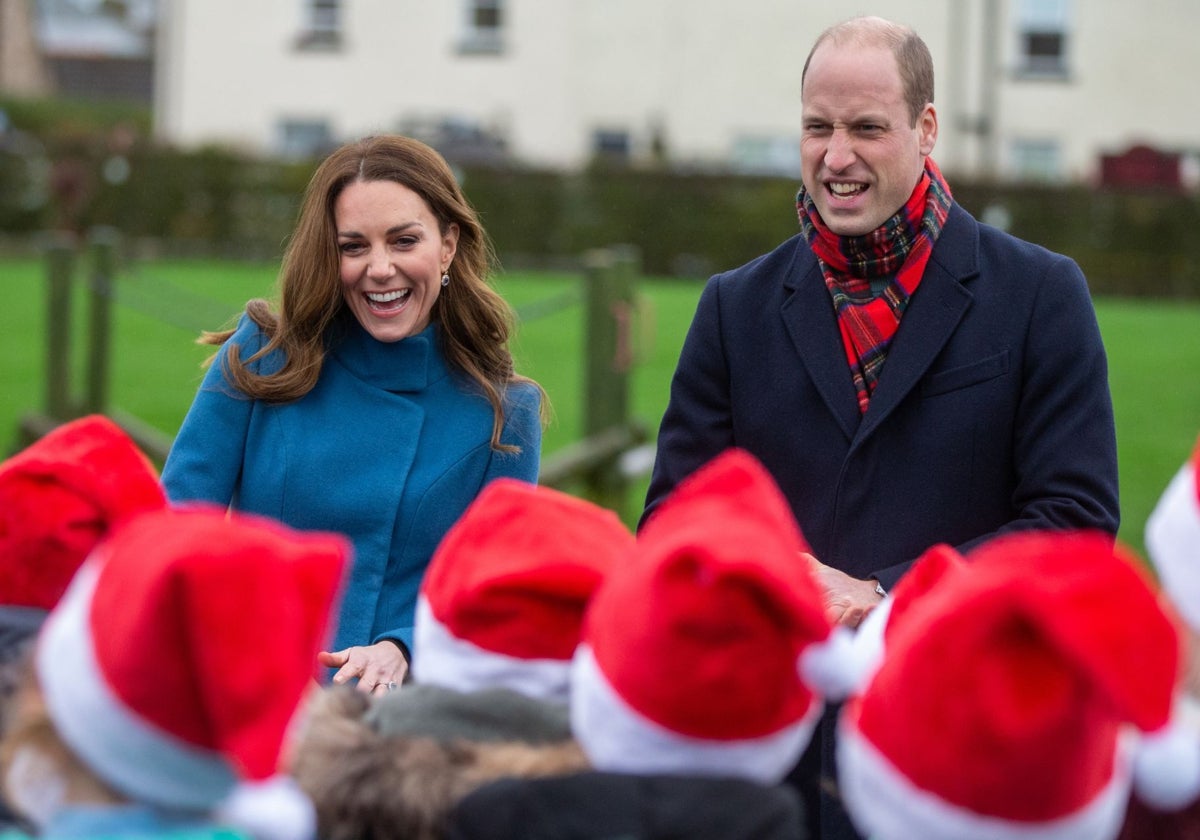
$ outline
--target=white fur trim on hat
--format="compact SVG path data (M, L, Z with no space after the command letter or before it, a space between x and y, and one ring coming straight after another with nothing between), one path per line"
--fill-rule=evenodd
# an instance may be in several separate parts
M1197 476L1192 464L1188 462L1173 478L1148 519L1145 530L1145 540L1147 551L1165 590L1178 611L1194 630L1200 630L1200 508L1197 504L1196 484Z
M1169 724L1156 732L1143 735L1135 753L1133 782L1136 792L1145 803L1160 810L1178 810L1195 800L1200 790L1200 734L1189 725L1173 719Z
M1115 760L1113 777L1087 806L1068 816L1050 822L1025 822L978 814L944 800L929 791L918 787L905 776L854 727L841 725L837 741L837 760L840 792L861 833L875 840L964 840L1080 840L1109 840L1116 837L1122 825L1129 793L1131 738L1122 738ZM980 755L976 760L987 761L989 757Z
M892 602L889 595L881 605L875 608L854 632L843 626L835 626L825 642L808 644L800 656L799 673L806 684L814 688L827 700L837 701L862 691L870 682L882 661L883 653L883 633Z
M602 771L642 774L676 774L741 777L765 784L776 784L783 779L799 759L821 714L822 704L814 699L807 714L793 725L762 738L724 741L693 737L674 732L642 716L619 696L599 667L589 646L581 643L573 660L570 718L572 731L593 765Z
M422 595L418 600L414 628L414 648L413 675L417 682L464 692L470 692L490 688L506 688L536 699L566 703L569 687L570 661L551 659L524 659L490 651L457 637L434 615L427 599Z
M36 652L37 675L55 730L92 772L131 799L163 807L190 810L208 810L232 790L237 780L232 768L219 754L191 745L148 723L125 706L111 690L96 660L88 617L92 593L96 584L99 566L95 560L84 563L55 611L48 618Z
M317 821L315 809L312 802L291 777L275 776L260 782L243 782L237 785L229 797L220 804L215 813L217 821L246 833L257 840L310 840L316 835Z

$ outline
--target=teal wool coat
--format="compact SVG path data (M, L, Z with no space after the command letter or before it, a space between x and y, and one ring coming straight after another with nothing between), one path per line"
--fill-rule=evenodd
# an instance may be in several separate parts
M244 315L233 337L223 346L207 374L175 440L161 476L171 502L210 502L277 519L296 529L338 531L353 540L355 556L343 597L333 649L394 639L411 651L413 615L420 581L439 540L486 484L501 475L534 483L538 475L541 437L538 390L530 384L512 385L507 392L503 442L521 447L518 455L499 452L490 447L494 413L488 401L468 379L449 368L441 351L437 325L397 343L378 342L347 314L332 331L330 350L315 388L298 401L272 405L238 393L222 373L229 348L236 345L245 360L266 342L260 329ZM283 361L277 354L256 364L262 373L279 367Z

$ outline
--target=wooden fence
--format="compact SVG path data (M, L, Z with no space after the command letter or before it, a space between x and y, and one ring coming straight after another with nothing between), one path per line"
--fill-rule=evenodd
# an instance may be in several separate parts
M112 307L117 279L119 235L114 228L98 227L91 230L81 252L72 234L51 235L46 253L46 320L45 367L46 375L42 410L26 412L19 421L18 442L20 446L28 445L62 423L87 414L106 414L119 424L151 458L161 463L170 447L173 438L132 415L116 410L109 405L111 366ZM82 395L75 394L71 385L76 379L71 368L72 352L72 327L77 268L81 262L86 271L85 282L87 332Z
M630 246L617 246L588 252L584 259L584 374L583 439L543 458L539 483L564 489L581 488L581 494L610 510L624 511L630 484L638 473L625 465L646 460L630 456L644 450L647 438L645 427L632 416L630 408L630 379L635 360L633 338L636 309L636 284L642 268L636 249Z

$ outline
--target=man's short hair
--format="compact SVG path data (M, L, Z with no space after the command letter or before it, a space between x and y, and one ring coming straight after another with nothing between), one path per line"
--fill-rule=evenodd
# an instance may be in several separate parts
M802 89L812 57L818 47L827 41L841 45L884 46L891 50L896 59L900 73L905 99L913 127L926 105L934 102L934 69L931 55L923 39L910 27L878 17L865 16L850 19L826 29L816 40L805 61L801 81Z

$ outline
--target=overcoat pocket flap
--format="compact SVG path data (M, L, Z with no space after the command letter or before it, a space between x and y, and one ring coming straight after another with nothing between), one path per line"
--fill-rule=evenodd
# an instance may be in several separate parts
M1006 374L1009 369L1009 351L1005 349L999 353L969 364L945 370L939 370L925 377L921 385L921 396L932 396L968 387Z

